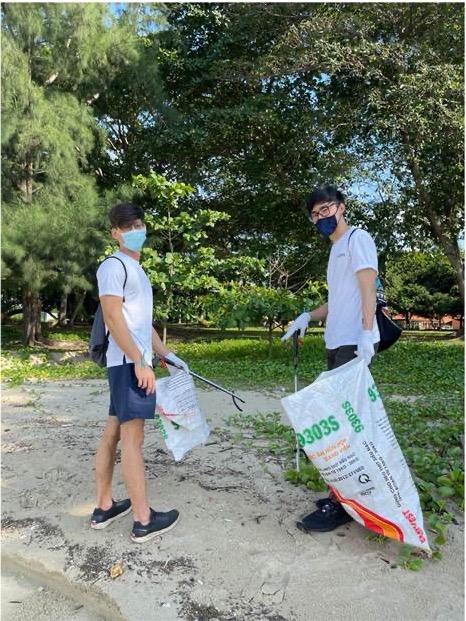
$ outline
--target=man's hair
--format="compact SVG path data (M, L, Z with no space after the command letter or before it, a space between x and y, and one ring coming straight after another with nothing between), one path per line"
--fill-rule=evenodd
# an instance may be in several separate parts
M345 201L343 194L336 187L329 185L321 188L315 188L306 200L306 208L310 216L312 211L314 206L321 203L334 202L340 203Z
M121 203L113 206L110 212L109 217L112 228L123 228L131 225L138 219L144 221L144 212L141 207L133 203Z

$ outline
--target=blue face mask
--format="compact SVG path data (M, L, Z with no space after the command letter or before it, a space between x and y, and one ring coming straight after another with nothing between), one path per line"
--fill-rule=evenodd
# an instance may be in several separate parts
M329 237L333 234L337 227L338 223L336 216L337 215L333 215L326 218L322 218L317 221L316 226L318 233L325 237Z
M123 242L123 246L127 249L134 252L140 252L143 246L146 239L146 230L145 229L141 230L133 230L126 232L122 233Z

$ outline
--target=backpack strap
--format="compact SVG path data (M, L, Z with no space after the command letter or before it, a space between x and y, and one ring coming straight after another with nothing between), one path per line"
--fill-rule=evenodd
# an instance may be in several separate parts
M112 255L103 260L102 263L111 258L118 260L122 265L125 273L125 276L123 286L123 294L124 294L124 287L125 287L127 280L127 271L126 267L124 263L120 258L113 255ZM107 330L106 335L106 339L108 339L110 334L110 330ZM125 299L124 295L123 296L123 301L124 303Z
M376 281L376 299L377 307L382 306L387 308L387 304L385 292L381 277L377 274ZM352 234L361 229L356 228L352 230L348 239L348 251L351 256L349 245Z
M117 260L122 264L125 274L125 276L123 286L123 292L124 294L124 290L127 280L127 271L126 267L124 263L120 258L113 255L112 255L108 257L102 262L102 263L107 260L112 258ZM125 300L125 298L123 294L123 303Z
M361 229L355 228L354 228L351 232L349 237L348 240L348 251L350 251L350 242L352 235L357 231Z

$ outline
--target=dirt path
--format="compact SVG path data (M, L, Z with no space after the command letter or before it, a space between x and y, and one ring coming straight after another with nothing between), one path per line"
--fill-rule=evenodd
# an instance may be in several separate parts
M260 458L255 451L235 442L235 433L226 433L225 419L236 412L229 397L213 391L200 391L201 402L213 429L207 446L195 450L177 465L166 451L158 431L149 424L145 444L149 494L155 509L179 508L182 517L178 526L160 540L137 546L129 541L130 515L103 531L90 531L88 519L93 507L93 461L96 444L105 420L108 399L105 381L36 383L3 391L2 442L3 613L8 621L45 619L49 621L117 619L167 621L219 620L304 621L321 618L372 621L383 617L385 621L463 621L463 525L452 527L442 563L429 562L421 572L409 572L395 566L399 549L396 543L376 544L367 540L368 531L354 522L331 533L308 536L295 529L295 520L310 510L317 495L284 482L281 462L270 456ZM241 392L247 403L246 414L280 411L278 396ZM114 496L123 498L124 490L117 465ZM108 575L111 567L121 562L124 574L114 580ZM47 610L46 617L37 612Z

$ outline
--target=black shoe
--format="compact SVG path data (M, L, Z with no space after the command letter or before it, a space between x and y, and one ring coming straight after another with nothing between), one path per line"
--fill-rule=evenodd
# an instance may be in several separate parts
M316 506L319 508L321 508L325 506L327 503L333 499L329 497L325 497L327 498L322 498L315 501Z
M117 519L127 514L131 511L131 499L123 499L125 500L117 501L113 500L112 508L105 510L96 507L91 517L91 528L96 529L104 529Z
M156 536L168 531L175 526L179 518L179 513L176 509L166 512L157 512L150 508L150 520L148 524L144 525L137 521L134 522L131 537L132 541L136 543L141 543L149 540Z
M346 512L341 504L331 499L321 499L327 501L318 510L310 514L297 523L297 527L301 530L307 533L312 531L321 532L327 532L332 531L338 527L353 520L353 518Z

